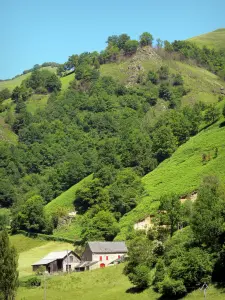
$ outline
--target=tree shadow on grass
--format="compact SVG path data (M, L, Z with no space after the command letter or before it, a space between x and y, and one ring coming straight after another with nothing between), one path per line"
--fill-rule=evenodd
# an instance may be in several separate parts
M160 297L156 299L159 300L177 300L182 299L188 294L183 294L185 295L175 296L175 295L170 297L168 296L163 296L165 295L158 296Z
M225 283L223 282L216 282L218 283L214 283L215 288L218 289L223 290L221 291L225 292Z
M225 127L225 121L221 122L223 123L220 123L219 127L221 127L219 128Z
M146 289L144 288L136 287L132 287L128 289L127 288L126 293L134 294L138 294L141 293Z

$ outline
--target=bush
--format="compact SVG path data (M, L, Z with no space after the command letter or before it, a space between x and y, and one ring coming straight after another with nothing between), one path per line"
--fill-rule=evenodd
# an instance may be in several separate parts
M11 93L8 88L6 88L0 91L0 101L2 101L10 98L11 97Z
M133 284L139 288L147 288L149 284L149 273L150 271L148 267L144 265L138 265L138 266L134 268L134 272L129 274L128 277Z
M40 86L41 87L36 88L35 93L38 94L48 94L48 90L44 87Z
M46 270L46 267L44 266L40 266L36 271L36 275L43 275Z
M159 78L158 74L152 71L149 71L148 76L147 75L148 80L152 82L153 84L157 84L159 82Z
M188 251L185 251L178 256L177 258L173 259L169 269L171 277L176 280L181 279L186 288L190 288L199 286L202 282L210 282L211 278L212 270L212 260L209 254L205 251L199 248L193 248Z
M173 81L173 85L176 86L183 85L183 81L184 83L182 76L180 74L176 74L174 77Z
M175 280L168 277L167 277L160 283L159 284L159 292L163 294L164 296L171 297L178 297L182 296L186 293L186 289L184 285L182 280Z
M36 277L32 277L30 278L26 281L25 282L25 286L28 287L36 287L41 286L41 279L35 276Z

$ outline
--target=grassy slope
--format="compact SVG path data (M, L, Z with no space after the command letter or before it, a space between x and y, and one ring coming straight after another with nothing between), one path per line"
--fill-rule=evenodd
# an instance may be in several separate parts
M122 218L120 223L122 231L117 238L119 239L124 238L124 235L135 222L146 215L155 211L158 206L158 201L154 201L164 194L170 193L172 192L180 195L191 192L199 186L203 176L207 175L214 174L221 178L224 182L225 178L225 127L219 127L225 124L223 119L217 123L193 137L178 149L173 155L158 166L155 170L144 176L142 180L146 190L146 196L141 201L135 209L126 216ZM204 165L202 162L202 153L211 154L211 160ZM213 158L215 147L218 147L218 158Z
M0 141L3 141L14 144L17 143L17 138L18 138L16 134L12 131L9 125L5 123L4 118L0 116Z
M60 78L62 85L62 90L64 90L68 88L69 87L69 83L73 80L74 80L75 76L73 72L72 74L66 75L68 76L62 77Z
M24 80L29 77L31 73L26 73L28 74L21 75L13 79L5 81L0 81L0 90L5 89L3 88L7 88L12 91L15 87L20 85L22 82ZM42 69L49 70L55 73L57 68L55 67L44 67L40 69Z
M123 264L103 269L99 269L92 271L80 273L73 273L69 275L53 276L47 280L47 298L50 300L64 300L62 299L70 300L74 299L91 300L101 299L114 300L145 300L149 299L154 300L159 300L160 295L155 293L152 289L148 289L140 293L134 293L128 292L132 287L127 277L122 274ZM18 300L29 300L27 299L37 300L42 299L44 292L43 286L36 288L19 288L18 294L16 298ZM214 300L220 300L224 299L225 295L223 290L217 290L212 285L207 292L207 298ZM203 298L203 292L199 290L183 298L189 300L195 300Z
M22 253L22 252L30 250L30 249L44 245L48 243L47 241L34 238L30 238L25 236L21 234L16 234L18 235L14 235L10 236L10 241L13 246L15 246L17 253Z
M225 87L225 83L220 80L216 75L204 69L181 62L170 60L169 57L161 63L157 60L142 58L141 54L138 53L136 57L138 58L137 63L143 67L146 73L150 70L158 70L161 64L165 64L169 66L171 73L181 73L184 79L184 83L186 88L192 90L182 100L183 105L191 104L196 102L200 100L207 103L214 102L218 99L218 95L222 86ZM101 75L107 76L111 76L125 83L128 79L130 74L128 69L129 63L129 59L127 62L113 63L102 65L100 69Z
M37 261L46 255L50 252L55 251L59 251L69 249L73 250L73 245L67 243L61 242L46 241L38 239L29 238L22 235L14 235L16 236L11 236L10 239L11 243L15 246L19 254L19 266L18 268L20 277L28 276L32 274L32 269L31 264Z
M81 186L85 184L92 179L92 175L89 175L89 176L85 178L78 183L73 186L69 189L56 198L46 205L45 209L46 213L52 213L57 210L57 209L62 208L66 209L69 213L69 211L74 211L73 201L74 201L75 194L76 190L80 188Z
M214 48L218 50L222 49L223 51L225 48L225 28L220 28L222 29L215 30L215 31L200 35L189 39L190 41L194 42L200 46L207 46L211 48Z
M84 185L92 179L92 175L89 175L89 176L85 178L78 183L73 186L69 189L53 200L50 203L49 202L45 208L46 214L50 214L56 211L60 208L66 209L69 212L74 211L74 207L73 202L75 197L75 193L77 189L78 189L83 185ZM58 228L54 230L53 235L59 237L69 238L70 239L79 240L81 231L80 218L81 217L77 216L73 219L71 223L58 226Z

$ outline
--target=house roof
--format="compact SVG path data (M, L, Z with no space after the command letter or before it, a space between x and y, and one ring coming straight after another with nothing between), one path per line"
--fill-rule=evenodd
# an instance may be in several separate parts
M74 255L78 257L73 251L69 250L70 251L65 250L64 251L52 252L47 255L40 260L33 264L31 265L46 265L58 259L63 259L72 252Z
M124 241L118 242L99 242L95 241L97 242L88 242L90 249L93 253L127 253L128 251L126 245Z

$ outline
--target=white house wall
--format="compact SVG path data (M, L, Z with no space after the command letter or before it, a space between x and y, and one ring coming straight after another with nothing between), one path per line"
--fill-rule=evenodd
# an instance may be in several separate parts
M99 265L100 267L100 264L104 263L105 265L106 266L113 261L117 259L119 258L117 257L121 257L126 253L111 253L107 254L97 253L93 253L92 256L92 260L94 261L98 261L99 263L95 265ZM100 260L100 255L102 258L101 262ZM106 256L108 256L108 260L106 260Z
M66 267L68 265L66 264L71 265L71 271L74 271L75 267L80 263L80 261L73 253L69 253L71 254L68 254L68 260L66 255L65 259L64 257L63 264L63 272L66 272L67 271ZM73 262L70 262L70 257L73 257Z

